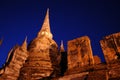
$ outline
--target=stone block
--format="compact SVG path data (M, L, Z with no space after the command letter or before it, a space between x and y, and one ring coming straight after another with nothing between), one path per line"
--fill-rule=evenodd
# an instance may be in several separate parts
M117 61L119 58L120 60L120 33L116 33L114 34L109 35L105 37L104 38L104 39L100 41L101 46L104 54L105 59L107 63L113 63Z
M81 67L90 65L94 64L94 62L92 52L90 41L89 37L88 36L84 36L73 40L68 41L68 69L74 68L77 67Z

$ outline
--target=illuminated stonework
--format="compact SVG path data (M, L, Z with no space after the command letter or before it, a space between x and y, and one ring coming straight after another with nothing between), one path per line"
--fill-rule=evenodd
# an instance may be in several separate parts
M48 14L49 16L48 12L49 14L48 10L47 13L41 29L39 33L38 31L38 36L34 39L33 40L29 45L28 48L29 56L26 62L22 68L21 69L20 75L19 78L21 80L28 80L33 79L31 80L42 79L44 77L48 77L52 75L50 74L54 74L55 76L57 75L56 72L59 72L59 69L57 69L59 66L57 62L59 61L56 60L58 56L58 47L56 43L52 38L52 33L50 31L49 21L49 17Z
M85 37L81 37L73 40L68 41L68 69L70 69L76 67L81 67L89 65L93 65L94 63L92 52L90 43L90 39L86 36L83 36Z
M104 37L104 39L100 41L103 52L107 63L112 63L113 61L113 64L116 60L120 59L120 33L117 33Z
M99 56L94 56L92 52L92 49L90 40L88 36L84 36L71 40L68 41L67 50L68 51L65 51L63 43L63 41L61 41L60 50L58 47L57 43L53 40L53 36L50 29L49 18L49 9L48 9L42 26L39 32L38 33L36 38L34 38L27 46L27 37L21 46L16 45L15 47L11 49L6 60L6 62L3 67L3 68L0 69L0 80L120 80L120 33L117 33L109 35L103 38L100 42L103 52L106 62L107 63L101 63Z

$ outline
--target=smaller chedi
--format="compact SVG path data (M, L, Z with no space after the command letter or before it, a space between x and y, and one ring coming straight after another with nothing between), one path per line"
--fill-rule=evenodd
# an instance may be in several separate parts
M106 61L105 63L101 62L100 58L96 54L94 57L92 50L90 38L88 36L84 36L71 40L68 41L67 46L67 52L64 48L64 45L62 40L61 42L60 49L59 49L57 44L53 39L53 35L50 29L49 14L49 9L48 9L42 26L40 30L34 39L27 45L27 38L25 38L25 40L21 46L17 45L11 49L9 53L6 61L4 65L0 70L0 80L120 80L120 33L116 33L106 36L101 40L100 39L100 44L103 51L104 56Z
M27 45L27 41L26 43L27 39L28 38L26 38L22 45L23 46L19 46L17 45L11 49L8 55L8 57L4 66L1 70L0 73L1 71L0 76L0 80L17 80L17 77L18 79L20 72L21 67L22 69L24 62L25 64L25 59L26 61L28 56Z

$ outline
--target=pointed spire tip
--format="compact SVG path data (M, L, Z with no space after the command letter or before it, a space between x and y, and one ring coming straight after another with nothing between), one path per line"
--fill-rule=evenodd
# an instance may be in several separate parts
M47 8L47 12L49 12L49 8Z
M63 40L61 40L61 44L63 44Z
M25 41L27 41L27 35L25 38Z
M43 36L45 36L52 39L53 37L53 36L50 29L49 16L49 8L47 8L46 16L45 16L43 24L39 32L38 33L38 37Z
M27 49L27 37L26 35L24 42L22 44L22 48Z
M60 51L60 52L64 52L65 51L63 43L63 40L61 40Z

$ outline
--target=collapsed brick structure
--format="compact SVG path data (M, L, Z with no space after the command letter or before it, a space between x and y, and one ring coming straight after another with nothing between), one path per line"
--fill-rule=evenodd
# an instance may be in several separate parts
M85 36L71 40L68 41L67 53L64 48L63 42L61 42L60 50L59 51L57 43L53 40L53 36L50 29L49 18L49 11L48 9L41 29L38 33L36 38L34 39L27 45L27 37L25 40L22 45L23 46L16 46L9 52L8 57L4 66L0 70L0 80L120 80L120 54L120 33L117 33L109 35L103 38L100 42L101 47L103 51L106 62L107 63L102 63L100 59L97 55L94 56L92 52L91 44L90 40L88 36Z
M68 69L74 68L77 67L81 67L89 65L93 65L94 63L92 52L89 38L86 36L72 40L68 41Z

